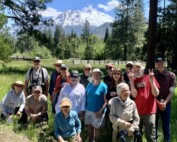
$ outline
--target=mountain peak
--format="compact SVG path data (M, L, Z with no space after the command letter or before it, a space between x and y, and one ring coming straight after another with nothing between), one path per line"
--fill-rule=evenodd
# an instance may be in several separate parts
M94 9L92 5L88 5L90 6L85 7L81 10L69 10L61 13L56 17L54 19L55 24L58 24L62 26L62 27L71 26L83 26L86 20L88 20L91 26L99 27L101 25L105 23L108 23L113 22L113 17L112 17L105 13L99 11L95 9Z

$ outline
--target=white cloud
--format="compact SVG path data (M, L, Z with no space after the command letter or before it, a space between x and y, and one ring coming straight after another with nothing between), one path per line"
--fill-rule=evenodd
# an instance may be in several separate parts
M108 2L107 3L106 5L100 4L98 4L98 8L104 9L106 11L110 11L114 9L116 7L120 6L120 5L119 1L115 0L112 0Z
M55 9L51 7L49 7L44 11L40 11L39 13L44 17L54 17L58 16L58 14L62 13L60 12Z

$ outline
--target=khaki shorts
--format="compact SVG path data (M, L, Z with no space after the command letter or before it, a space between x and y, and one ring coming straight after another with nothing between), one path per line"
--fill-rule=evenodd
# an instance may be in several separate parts
M100 128L104 126L105 122L105 114L104 112L100 118L96 118L95 113L90 111L86 110L85 115L85 124L87 125L91 125L95 128Z

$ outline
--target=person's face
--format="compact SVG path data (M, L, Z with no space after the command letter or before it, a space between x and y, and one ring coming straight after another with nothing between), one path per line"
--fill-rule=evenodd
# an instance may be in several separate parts
M113 73L112 72L112 67L110 66L106 66L106 69L109 74Z
M162 71L164 70L165 66L165 62L163 61L160 61L156 62L156 64L157 70Z
M65 76L67 73L67 69L65 68L60 68L60 71L61 75Z
M79 81L79 77L74 75L70 75L72 76L70 77L71 79L71 83L70 81L71 85L76 85Z
M60 71L61 64L56 64L55 67L57 72L61 72Z
M65 117L66 116L69 114L70 108L69 106L64 106L60 108L62 109L61 110Z
M20 84L14 84L14 89L16 93L19 93L21 90L23 86Z
M125 86L122 90L120 95L120 99L123 101L124 101L129 97L130 93L130 91L128 86Z
M126 71L131 71L133 67L133 65L131 64L127 64L126 67Z
M34 99L37 100L38 100L38 99L42 92L42 90L34 90Z
M84 72L85 76L89 76L91 71L91 68L87 67L84 67Z
M112 73L113 74L113 78L116 82L117 81L121 78L121 72L117 71Z
M34 67L37 68L40 66L40 61L38 60L34 61L33 60Z
M134 74L136 78L139 78L143 76L143 70L140 68L142 67L136 66L134 68Z
M101 78L101 76L99 72L94 72L93 75L93 79L99 81Z

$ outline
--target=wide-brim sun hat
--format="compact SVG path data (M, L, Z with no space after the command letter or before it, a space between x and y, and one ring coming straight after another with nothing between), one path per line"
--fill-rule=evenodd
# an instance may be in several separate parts
M104 76L103 72L98 68L96 68L92 70L91 77L93 74L94 73L100 73L101 78L105 77Z
M22 82L22 81L19 80L11 84L11 88L14 89L14 85L17 85L15 84L20 85L21 85L23 89L24 85Z
M62 107L67 106L71 108L72 107L72 103L70 99L66 98L63 98L60 103L59 107L61 108Z
M58 65L63 64L63 61L62 60L58 60L52 65Z

